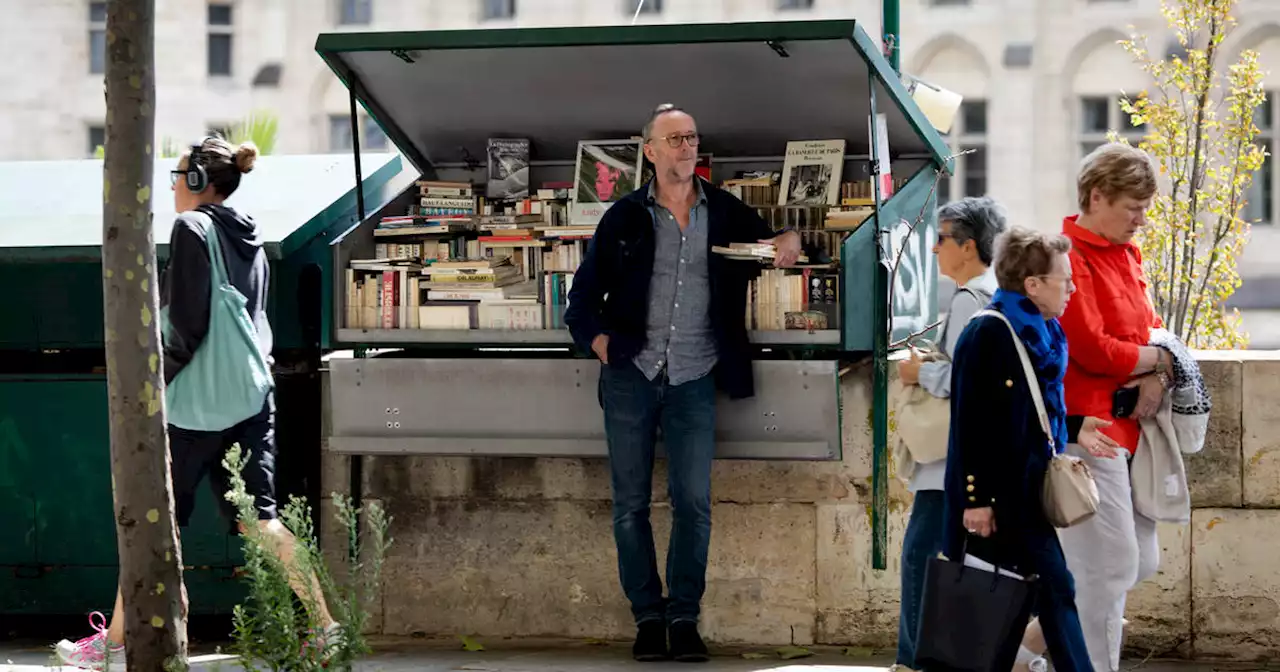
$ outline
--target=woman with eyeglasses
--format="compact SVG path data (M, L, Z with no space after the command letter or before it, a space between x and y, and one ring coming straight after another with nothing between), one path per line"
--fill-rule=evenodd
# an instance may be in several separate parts
M1104 455L1113 450L1098 439L1096 418L1068 418L1062 389L1068 356L1067 338L1058 322L1074 291L1069 239L1015 226L997 241L995 273L999 287L987 309L999 315L980 313L970 321L959 338L952 367L951 425L945 477L944 556L960 563L967 554L1023 576L1038 575L1034 607L1055 668L1063 672L1093 672L1074 599L1075 586L1055 530L1045 513L1040 497L1050 460L1073 440L1093 446ZM1030 387L1034 383L1043 398L1049 430L1044 429ZM1035 380L1029 381L1018 350L1018 342L1027 351Z

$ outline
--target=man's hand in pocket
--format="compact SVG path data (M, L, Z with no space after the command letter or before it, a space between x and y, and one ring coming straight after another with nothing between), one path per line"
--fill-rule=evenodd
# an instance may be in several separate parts
M606 334L598 334L593 340L591 346L592 349L602 363L608 364L608 354L607 350L610 337Z

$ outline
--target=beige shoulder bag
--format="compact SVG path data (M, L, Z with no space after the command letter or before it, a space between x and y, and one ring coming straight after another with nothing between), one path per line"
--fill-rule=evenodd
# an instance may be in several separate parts
M1097 512L1099 505L1099 495L1096 484L1086 463L1078 457L1060 454L1055 452L1046 472L1042 494L1043 509L1050 523L1059 528L1067 528L1089 519ZM988 315L999 318L1008 328L1018 353L1040 422L1041 428L1053 446L1053 434L1037 378L1024 345L1008 319L999 311L983 310L975 316Z

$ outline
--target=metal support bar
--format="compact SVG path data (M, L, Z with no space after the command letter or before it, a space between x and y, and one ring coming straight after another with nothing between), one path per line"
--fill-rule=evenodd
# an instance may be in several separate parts
M888 344L891 328L891 318L889 314L888 277L889 252L886 248L887 226L883 219L879 147L879 126L875 79L869 78L871 151L872 157L871 176L873 185L876 259L873 288L873 407L871 416L873 440L872 506L872 560L874 569L882 570L887 568L888 459L887 443L888 411Z
M366 206L363 191L363 180L361 160L360 135L357 98L358 80L353 71L349 75L349 86L350 118L354 163L358 222L363 222L367 216ZM359 455L351 455L350 460L350 480L349 485L353 509L359 510L362 506L363 494L362 488L363 480L363 458ZM356 516L357 538L359 534L360 516ZM363 358L366 354L359 349L355 356ZM354 558L356 548L352 547L347 550Z
M900 38L900 0L883 0L882 9L882 39L886 57L895 71L900 71L900 55L901 51Z
M350 119L353 149L356 186L357 210L360 222L367 216L363 192L363 181L361 161L360 133L359 124L357 94L358 80L353 72L350 76L349 94L350 108Z

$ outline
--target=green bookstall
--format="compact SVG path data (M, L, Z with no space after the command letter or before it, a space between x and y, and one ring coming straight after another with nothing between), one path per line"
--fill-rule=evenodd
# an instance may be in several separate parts
M748 202L778 224L798 223L810 252L839 287L819 323L789 318L813 313L811 303L779 307L778 290L753 287L751 302L768 296L775 313L787 312L787 320L750 317L756 354L756 398L720 404L718 432L719 459L838 460L842 457L840 375L849 362L870 358L875 362L874 429L877 556L882 562L887 486L887 355L889 344L933 322L937 315L933 217L935 176L951 169L945 146L860 21L839 20L769 23L659 25L331 34L319 35L316 50L350 91L352 110L361 105L379 124L421 177L383 205L364 208L361 222L331 242L329 349L354 353L327 362L326 450L353 456L352 487L359 492L362 455L605 456L605 442L596 396L597 362L575 351L562 321L564 296L557 288L574 265L556 261L555 226L570 226L593 205L590 188L581 188L583 144L634 143L650 110L660 103L675 103L696 117L713 183L733 182L746 195L762 174L781 173L777 188L789 193L788 143L825 141L839 145L840 198L818 203ZM447 275L438 260L470 258L478 247L510 256L523 245L521 277L534 285L529 324L488 317L484 299L454 322L440 324L433 292L416 274ZM485 184L494 138L527 142L529 202L516 198L515 215L529 215L535 199L548 227L516 245L473 227L491 215L512 214L512 204L454 187ZM476 197L475 217L459 232L425 207L454 203L434 196ZM420 263L393 266L403 241ZM558 189L565 189L567 222L556 222ZM842 218L847 205L865 210L859 224ZM892 284L887 269L900 255L901 266ZM391 230L413 218L419 231Z

